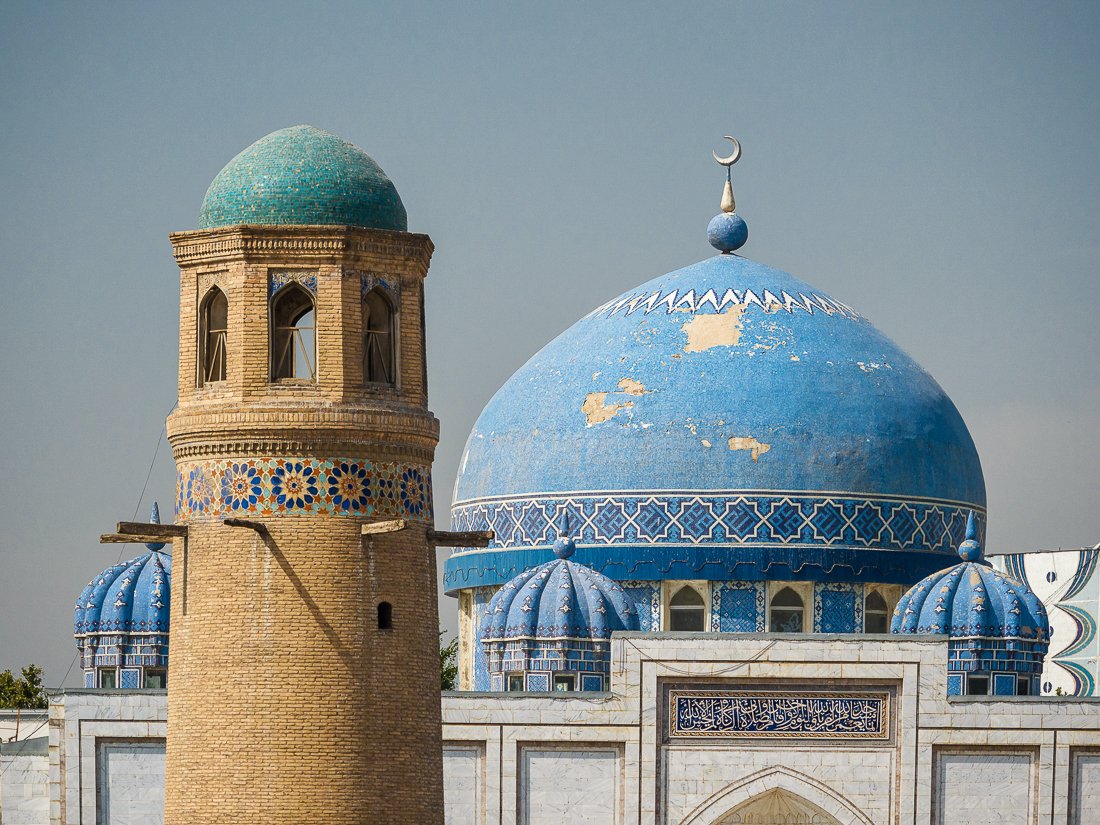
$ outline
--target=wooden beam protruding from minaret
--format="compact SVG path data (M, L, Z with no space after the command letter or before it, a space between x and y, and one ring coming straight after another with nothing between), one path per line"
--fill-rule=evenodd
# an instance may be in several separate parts
M365 524L361 525L361 535L366 536L392 533L404 530L409 526L407 520L403 519L396 519Z
M495 535L493 531L447 531L427 530L427 542L436 546L453 547L487 547Z
M157 523L146 523L125 521L116 523L116 533L102 534L100 538L100 543L164 543L175 538L186 538L188 534L188 529L186 525L164 525Z
M267 527L262 523L243 519L233 518L225 518L222 522L225 526L234 527L238 527L252 530L262 536L268 533Z

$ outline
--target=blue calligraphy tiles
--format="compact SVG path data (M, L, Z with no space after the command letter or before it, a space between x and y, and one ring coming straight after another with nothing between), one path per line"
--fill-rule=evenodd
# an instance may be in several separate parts
M891 695L887 692L860 692L846 693L819 691L739 690L674 690L668 690L667 731L669 738L693 737L722 738L807 738L887 740L891 737Z

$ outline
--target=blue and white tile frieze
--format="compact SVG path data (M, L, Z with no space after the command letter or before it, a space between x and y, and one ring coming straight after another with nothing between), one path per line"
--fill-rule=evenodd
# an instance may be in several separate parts
M637 493L586 493L504 497L458 502L451 508L454 530L494 530L493 548L506 549L552 545L565 523L579 544L678 544L683 545L732 544L890 550L952 554L964 536L967 513L975 507L971 504L936 500L836 494L761 493L754 491L712 491L702 492L658 491Z

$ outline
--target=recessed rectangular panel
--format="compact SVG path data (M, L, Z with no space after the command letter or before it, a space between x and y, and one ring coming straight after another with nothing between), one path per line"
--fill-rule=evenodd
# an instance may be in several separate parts
M1100 812L1100 753L1076 753L1073 758L1071 770L1071 783L1070 822L1074 825L1088 825L1093 822Z
M160 825L164 819L165 767L165 741L140 741L102 740L97 742L97 801L98 825Z
M445 744L443 751L444 795L444 825L480 825L484 824L483 781L483 752L480 747L462 746Z
M939 751L935 757L933 794L936 825L1029 825L1033 822L1032 793L1032 753L991 753Z
M561 749L524 747L519 778L520 825L616 825L622 821L621 753L618 749L594 748Z

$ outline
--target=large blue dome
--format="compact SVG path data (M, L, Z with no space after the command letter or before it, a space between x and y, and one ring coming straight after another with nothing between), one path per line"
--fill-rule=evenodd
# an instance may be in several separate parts
M210 184L201 208L199 226L204 229L240 224L267 225L346 225L400 231L407 231L407 215L395 186L373 159L359 148L337 136L312 126L300 125L271 133L247 147L226 165Z
M453 522L456 530L493 529L497 538L489 549L455 554L447 561L446 590L501 584L520 571L544 561L563 521L577 525L578 560L616 579L798 579L910 583L944 566L963 535L968 510L984 511L986 489L972 437L954 405L934 379L854 309L784 272L734 255L720 255L653 280L595 309L541 350L500 389L482 413L469 437L455 488Z

